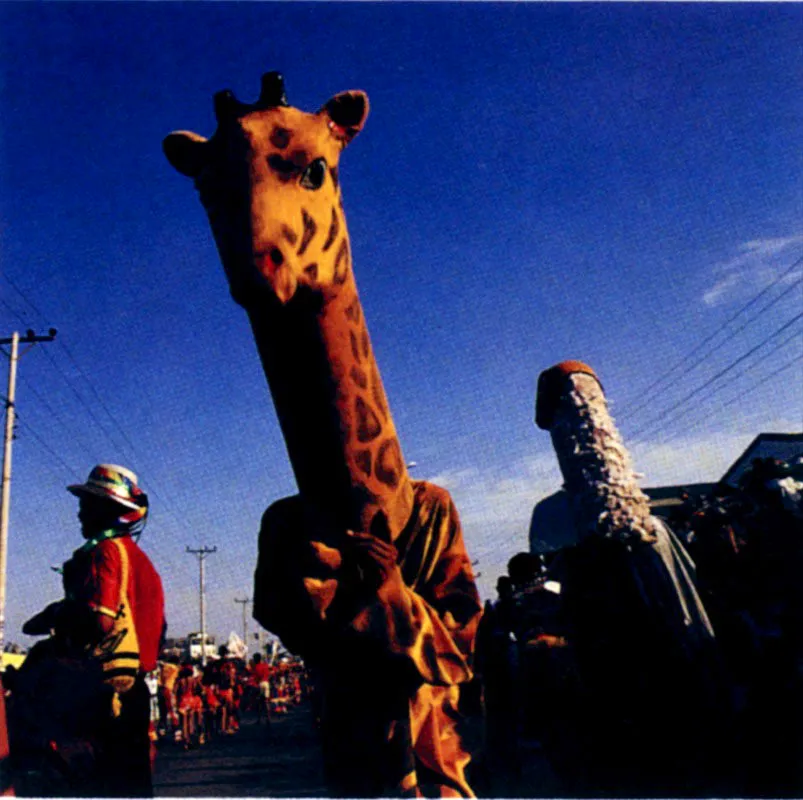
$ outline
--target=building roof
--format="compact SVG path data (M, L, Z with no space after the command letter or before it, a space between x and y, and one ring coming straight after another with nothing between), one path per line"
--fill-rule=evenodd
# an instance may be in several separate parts
M729 468L718 482L736 488L743 475L751 466L754 459L761 458L773 458L788 462L797 457L803 455L803 433L760 433Z
M680 496L683 491L687 492L692 499L712 494L716 487L717 483L692 483L667 486L644 488L644 493L650 498L650 505L653 509L677 506L683 504Z
M683 504L680 498L681 492L686 491L693 498L709 495L737 488L740 478L752 466L753 458L774 458L788 462L798 456L803 456L803 433L760 433L747 447L717 482L684 484L669 486L652 487L643 489L650 499L650 506L658 516L666 516L672 508Z

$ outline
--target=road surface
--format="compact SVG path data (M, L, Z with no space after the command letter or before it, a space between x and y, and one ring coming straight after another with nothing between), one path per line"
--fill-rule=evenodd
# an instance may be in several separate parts
M154 792L157 797L324 797L325 793L322 774L320 753L309 704L304 703L283 716L275 717L269 733L264 724L257 724L255 715L245 714L240 731L234 735L221 737L198 748L184 752L178 744L160 743L155 767Z

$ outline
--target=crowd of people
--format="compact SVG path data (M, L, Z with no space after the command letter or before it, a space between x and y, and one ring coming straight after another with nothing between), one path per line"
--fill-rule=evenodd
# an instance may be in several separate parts
M229 655L224 644L219 650L219 658L209 660L207 664L170 656L160 661L156 670L151 675L151 740L155 743L178 743L185 749L199 747L219 736L236 734L240 727L241 713L255 711L257 723L270 726L272 717L285 714L307 696L308 684L306 670L301 660L290 658L271 665L258 651L247 661Z
M620 495L631 491L629 517L610 528L617 536L581 535L570 545L515 554L497 583L498 599L487 602L474 642L475 714L482 712L483 744L473 749L472 783L486 796L539 796L539 790L565 796L796 797L800 786L803 585L803 460L755 459L735 489L722 484L706 497L685 493L662 520L635 486L628 462L612 480ZM65 596L26 622L25 633L49 636L33 648L19 671L8 669L4 681L15 792L20 796L149 796L155 757L160 747L198 748L219 737L236 735L243 713L251 712L270 731L271 720L310 697L320 730L324 703L304 662L297 656L269 660L259 651L248 660L231 655L225 645L205 664L157 650L165 638L161 582L132 535L140 532L148 507L132 473L111 465L97 465L85 484L68 487L78 496L85 543L64 566ZM596 376L581 370L577 398L582 408L598 403ZM532 776L537 748L555 781ZM575 508L606 525L608 517L575 501ZM573 440L565 445L553 437L573 460L580 453ZM133 621L139 638L132 645L124 621ZM573 464L561 463L570 486Z
M801 783L800 756L803 739L801 686L803 589L800 579L803 553L803 460L755 459L735 489L721 484L708 496L692 497L687 491L667 515L667 524L683 543L696 566L695 583L716 636L716 648L707 664L698 660L691 666L699 685L709 686L707 703L700 702L700 691L694 687L695 704L683 704L683 718L670 733L679 746L678 760L691 768L682 774L685 786L673 785L676 796L797 796ZM539 743L563 786L574 796L599 785L589 752L601 750L597 742L589 742L584 753L581 731L591 729L587 711L595 706L582 637L587 635L567 595L576 545L550 551L518 553L509 560L507 573L498 580L496 602L488 602L477 642L477 667L484 683L488 769L495 789L527 795L527 741ZM631 650L626 642L637 635L612 614L609 597L594 596L594 601L604 607L609 628L605 658L626 670L622 652L636 653L643 668L647 666L645 649ZM623 727L636 723L644 736L667 685L656 674L650 692L639 693L628 687L642 709L621 709ZM689 675L678 665L665 677L690 692ZM618 723L609 717L607 733L614 738ZM585 592L598 581L594 576L585 575ZM595 662L593 672L611 674ZM669 716L663 717L662 728L671 728ZM662 757L671 764L671 754L665 750Z

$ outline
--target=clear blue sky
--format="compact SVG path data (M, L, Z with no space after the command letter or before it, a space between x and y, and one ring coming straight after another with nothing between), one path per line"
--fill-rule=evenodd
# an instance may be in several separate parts
M507 559L525 546L529 510L560 483L549 438L532 425L534 385L539 371L564 358L582 358L598 369L646 485L716 479L758 432L803 429L802 321L769 338L803 309L798 259L803 255L801 4L76 3L0 3L0 337L16 329L58 327L58 340L29 351L20 362L9 551L7 639L31 643L18 632L24 619L60 593L59 577L49 570L80 544L74 499L63 487L82 479L97 460L123 463L137 470L154 504L142 542L164 576L172 634L197 628L197 562L184 547L218 546L208 561L209 628L220 635L240 629L241 610L233 598L250 596L259 518L266 504L295 490L292 474L245 315L230 299L203 211L188 180L173 172L161 153L162 137L175 128L213 133L212 93L227 87L253 101L265 70L283 71L291 104L313 111L338 90L367 90L373 107L366 128L343 156L341 173L357 279L405 455L418 463L414 475L438 480L453 491L486 596ZM718 336L723 325L764 289L767 293ZM644 391L676 364L683 365L648 394ZM711 344L684 361L700 342L714 334Z

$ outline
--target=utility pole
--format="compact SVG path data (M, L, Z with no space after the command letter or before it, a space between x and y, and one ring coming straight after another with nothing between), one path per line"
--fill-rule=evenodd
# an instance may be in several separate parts
M252 600L247 597L242 599L234 598L234 602L242 605L243 640L246 647L246 651L248 650L247 629L247 604Z
M5 643L4 639L5 617L8 534L12 453L12 447L15 419L16 373L19 357L19 343L25 343L30 345L23 353L27 352L35 343L53 341L57 333L56 329L51 328L47 335L38 336L30 329L23 338L15 331L10 338L0 338L0 345L11 345L6 406L4 446L2 473L2 499L0 503L0 655L3 651Z
M207 662L206 645L206 625L205 602L205 573L204 564L205 558L210 554L217 553L217 547L208 548L204 546L198 549L192 549L186 546L186 552L197 556L199 563L199 586L200 608L201 661L202 666L206 666Z

